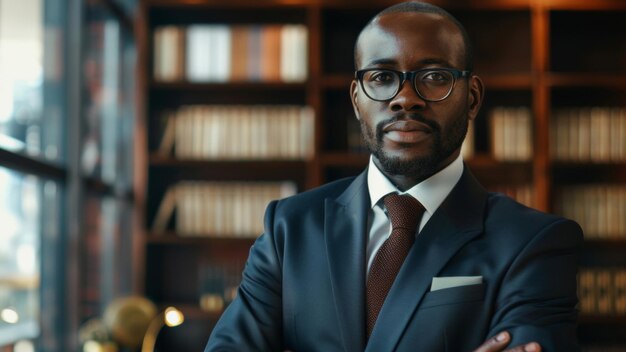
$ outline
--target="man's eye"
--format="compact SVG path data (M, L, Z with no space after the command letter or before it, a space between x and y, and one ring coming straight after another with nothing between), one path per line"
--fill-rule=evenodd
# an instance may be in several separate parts
M372 72L371 77L370 75L369 81L377 82L381 83L390 82L394 80L393 75L392 73L388 72Z
M425 73L422 77L423 82L424 81L437 82L445 82L449 81L449 77L441 72L435 71Z

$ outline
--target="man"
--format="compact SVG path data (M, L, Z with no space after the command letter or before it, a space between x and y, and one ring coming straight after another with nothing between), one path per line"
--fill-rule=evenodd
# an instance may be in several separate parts
M237 299L227 308L210 337L206 351L472 351L576 351L576 251L582 240L582 232L575 222L531 210L502 195L486 193L463 164L459 151L470 121L477 116L483 97L482 79L472 73L472 54L464 28L442 9L423 3L403 3L382 11L360 32L355 51L357 72L350 88L354 111L361 124L363 136L372 154L367 170L355 178L338 181L269 205L265 217L265 232L252 247Z

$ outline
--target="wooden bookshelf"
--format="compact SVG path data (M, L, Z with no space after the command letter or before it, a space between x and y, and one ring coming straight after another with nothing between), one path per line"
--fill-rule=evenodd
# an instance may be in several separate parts
M145 130L145 172L141 194L145 194L145 294L159 303L184 304L194 310L199 300L197 286L200 264L209 261L226 264L230 261L244 262L252 240L216 238L181 238L170 228L166 234L151 233L149 227L167 189L177 182L187 180L285 180L296 182L299 192L339 178L357 174L367 165L368 155L354 142L355 122L348 91L353 75L353 46L360 29L379 9L396 1L337 1L230 1L144 0L139 9L140 89ZM584 1L560 1L485 0L471 1L438 0L433 2L447 9L464 23L475 46L476 72L485 79L486 100L474 127L474 156L465 161L488 189L509 185L529 187L533 190L534 207L553 212L559 189L564 186L597 182L626 186L626 162L598 163L554 160L550 153L553 112L562 108L609 107L626 108L626 29L621 22L626 16L626 5L620 0ZM186 26L191 24L263 25L268 24L303 24L308 30L307 79L294 83L260 81L215 83L159 82L153 79L153 32L164 25ZM258 160L247 161L179 160L156 153L163 133L160 112L188 104L309 105L315 113L314 150L312 158L294 161ZM525 161L495 160L490 139L490 114L496 107L529 107L532 114L533 158ZM618 259L625 249L621 239L593 239L584 249L582 265L626 265ZM596 333L598 317L581 319L581 341L583 345L598 345L598 337L615 332L609 340L626 346L626 338L618 333L626 328L623 319L608 319L609 332ZM616 254L601 259L605 249ZM206 340L210 331L206 330L201 337ZM168 337L175 340L181 336L173 334ZM163 342L174 346L174 340Z

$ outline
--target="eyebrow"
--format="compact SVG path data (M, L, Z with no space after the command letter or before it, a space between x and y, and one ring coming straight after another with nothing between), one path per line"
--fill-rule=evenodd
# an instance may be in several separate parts
M446 67L453 67L450 62L447 61L443 59L437 58L428 58L430 59L426 59L419 61L420 65L438 65Z
M418 64L421 66L437 65L445 67L453 67L450 62L443 59L437 58L428 58L419 61ZM375 59L367 63L366 67L378 66L385 65L393 65L397 64L397 60L389 58L383 58L379 59Z
M381 59L375 59L367 63L368 64L364 66L367 67L383 65L392 65L397 63L397 61L393 59L387 58L383 58Z

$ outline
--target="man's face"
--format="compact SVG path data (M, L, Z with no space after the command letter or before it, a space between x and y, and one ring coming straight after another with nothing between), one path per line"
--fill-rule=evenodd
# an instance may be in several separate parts
M458 79L450 95L442 101L430 102L423 100L414 90L412 82L405 81L397 95L389 101L375 101L367 97L358 82L353 81L351 87L352 102L357 117L360 121L364 139L374 158L374 162L387 174L421 178L428 177L446 166L458 156L462 142L467 131L468 121L476 116L482 95L482 85L477 77ZM410 71L428 68L446 68L465 69L464 48L462 36L456 26L440 15L408 12L384 15L360 36L357 48L357 69L383 68L401 71Z

